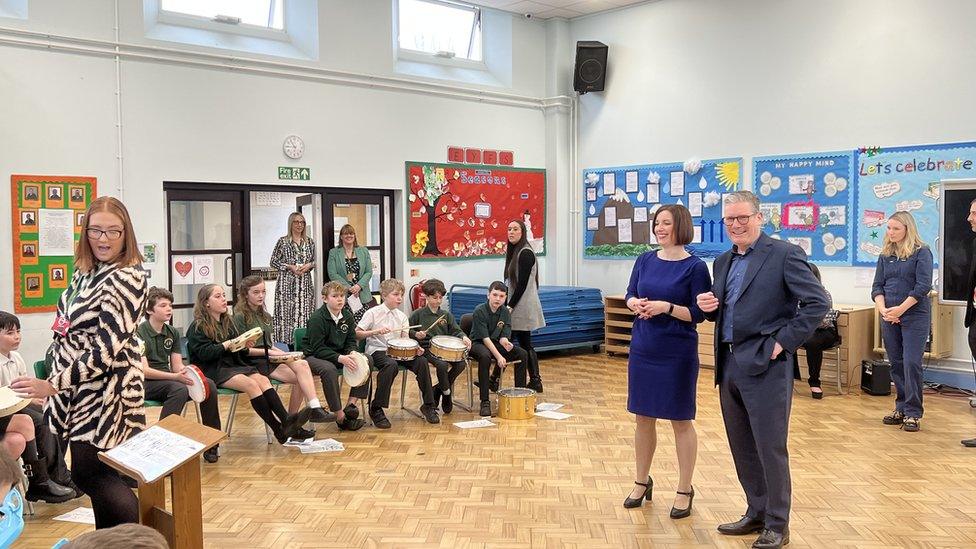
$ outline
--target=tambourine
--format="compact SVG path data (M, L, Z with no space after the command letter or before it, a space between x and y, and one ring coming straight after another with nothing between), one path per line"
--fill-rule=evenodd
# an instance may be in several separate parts
M364 385L370 377L370 369L367 357L363 354L353 350L349 355L357 363L357 368L354 370L347 367L343 369L342 375L346 383L352 387L358 387Z
M243 350L246 346L248 342L256 341L263 336L263 330L259 327L255 327L245 332L239 336L230 340L231 344L228 350L232 352L237 352Z
M210 387L206 380L206 378L200 369L193 365L187 365L182 373L190 379L193 383L187 387L188 393L191 399L198 403L205 401L210 397Z
M305 356L303 352L291 352L280 355L275 355L269 356L269 363L277 365L293 362L293 361L303 359Z
M11 415L20 411L31 403L31 399L25 399L20 397L8 386L0 387L0 417L6 417Z

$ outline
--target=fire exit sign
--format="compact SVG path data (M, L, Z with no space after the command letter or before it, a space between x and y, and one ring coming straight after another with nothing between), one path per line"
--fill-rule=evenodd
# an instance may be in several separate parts
M310 180L310 169L301 167L292 167L278 166L278 180L299 180L306 181Z

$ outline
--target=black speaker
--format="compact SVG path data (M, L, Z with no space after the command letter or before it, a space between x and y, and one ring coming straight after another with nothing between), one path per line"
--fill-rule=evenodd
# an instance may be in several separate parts
M861 388L863 392L877 396L883 396L890 395L891 391L891 367L889 363L885 361L879 361L863 360L861 366Z
M608 54L608 46L598 41L577 41L574 80L574 89L581 94L593 91L603 91L605 86Z

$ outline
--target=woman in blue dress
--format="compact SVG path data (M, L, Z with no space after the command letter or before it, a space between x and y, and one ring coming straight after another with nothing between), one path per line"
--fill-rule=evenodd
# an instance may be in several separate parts
M650 501L653 485L649 472L656 446L656 419L672 420L679 468L677 495L670 514L673 519L690 516L694 491L691 484L697 453L697 436L693 422L696 412L696 390L699 365L697 324L705 318L697 306L695 296L710 289L711 281L707 267L702 260L690 254L684 247L693 240L693 222L689 211L683 204L664 205L654 213L652 225L660 249L642 254L635 263L627 293L627 306L635 313L629 357L628 376L628 410L636 415L635 454L636 466L635 487L624 503L625 508L640 507L646 497Z

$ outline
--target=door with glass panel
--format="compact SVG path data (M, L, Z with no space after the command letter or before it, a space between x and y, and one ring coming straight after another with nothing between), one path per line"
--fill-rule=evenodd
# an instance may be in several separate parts
M392 193L387 191L365 191L361 193L333 193L327 191L323 219L324 223L323 232L327 237L326 255L332 247L340 246L339 233L344 225L349 224L355 228L358 244L368 249L371 257L373 275L369 285L371 293L378 294L380 280L395 277L392 246L393 239L391 219Z
M242 192L217 192L206 190L167 190L168 242L169 288L174 294L174 308L173 325L184 333L193 319L193 307L199 290L209 283L221 284L229 302L234 301L234 289L243 275L244 261L243 255L244 249L242 225Z

